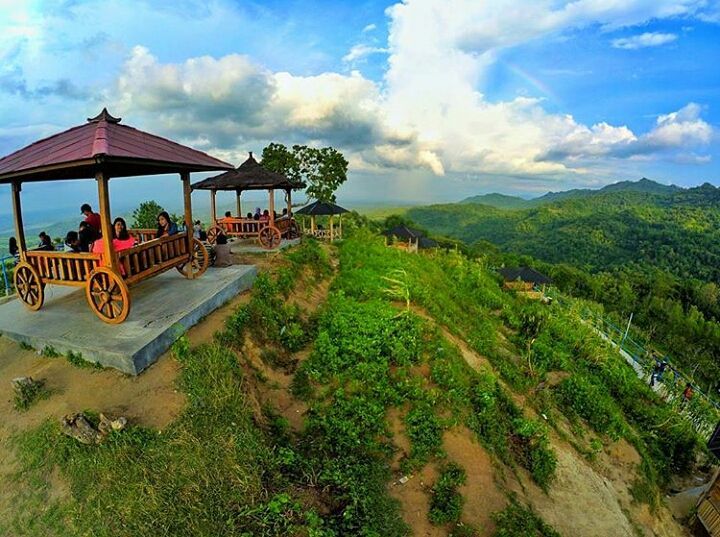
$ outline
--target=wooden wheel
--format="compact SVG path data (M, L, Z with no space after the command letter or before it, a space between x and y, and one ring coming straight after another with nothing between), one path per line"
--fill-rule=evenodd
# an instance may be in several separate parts
M214 245L216 242L217 237L220 233L224 233L224 229L216 225L209 228L207 232L207 242Z
M41 280L37 272L31 265L26 262L21 262L16 267L14 271L14 285L19 298L30 310L37 311L42 307L44 300L44 284Z
M272 249L276 248L280 245L281 241L281 232L275 226L269 225L259 231L259 239L262 246L267 249Z
M193 243L192 258L189 262L177 267L177 270L182 273L188 279L200 277L207 269L209 265L209 254L202 242L196 239L193 239Z
M99 267L90 274L86 287L86 297L91 309L102 321L112 324L122 323L128 316L130 309L130 298L128 288L122 277L106 267Z

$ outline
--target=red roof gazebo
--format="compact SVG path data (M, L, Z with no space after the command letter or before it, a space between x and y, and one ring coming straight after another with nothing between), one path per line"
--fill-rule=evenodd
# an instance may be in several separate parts
M129 285L175 267L189 278L199 277L207 267L207 252L202 244L193 240L190 177L190 172L232 169L232 165L201 152L161 137L121 124L121 119L112 116L104 109L96 117L88 119L86 123L41 140L0 159L0 184L11 184L16 235L20 252L20 262L15 270L14 281L19 298L33 311L43 306L45 284L84 286L91 309L105 322L118 323L124 321L130 311ZM22 182L92 178L97 181L103 246L102 253L75 253L27 250L24 236L20 198ZM113 251L108 184L111 177L145 176L169 173L180 173L183 186L186 233L153 239L120 252Z

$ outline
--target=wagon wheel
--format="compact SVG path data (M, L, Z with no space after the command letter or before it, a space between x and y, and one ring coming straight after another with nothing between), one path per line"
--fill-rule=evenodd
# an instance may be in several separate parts
M296 239L300 237L300 231L298 226L296 222L292 221L289 226L288 230L287 235L289 239Z
M15 269L14 274L14 284L18 295L21 300L30 310L37 311L42 307L44 300L44 284L41 280L36 270L29 264L21 261Z
M207 232L207 242L214 245L219 234L224 233L224 229L216 225L209 228Z
M130 300L128 287L120 275L105 267L98 267L91 273L86 286L86 297L91 309L102 321L112 324L119 324L127 318L130 310Z
M201 276L207 269L209 265L209 254L202 242L196 239L193 239L192 259L188 263L178 266L177 270L183 274L187 278L196 278Z
M267 249L272 249L276 248L280 245L281 241L281 233L277 227L270 225L260 230L259 239L262 246Z

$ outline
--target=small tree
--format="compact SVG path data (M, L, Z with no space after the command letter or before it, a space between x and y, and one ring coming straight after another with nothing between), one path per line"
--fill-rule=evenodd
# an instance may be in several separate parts
M157 218L160 212L164 211L163 207L153 200L141 202L138 208L134 210L132 214L133 218L133 223L132 227L144 229L153 229L157 227Z
M348 163L342 153L331 147L319 148L298 145L294 145L290 151L284 144L272 143L262 150L262 163L268 169L285 174L290 179L297 182L302 181L307 183L306 193L310 197L319 201L334 202L336 189L347 180Z

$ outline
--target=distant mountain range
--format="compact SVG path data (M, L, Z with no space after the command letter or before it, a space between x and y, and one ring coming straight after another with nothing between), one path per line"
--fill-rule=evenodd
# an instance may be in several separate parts
M575 189L558 192L549 192L539 197L527 200L516 196L512 196L496 193L475 196L464 199L459 203L485 204L500 209L523 209L535 207L545 204L571 199L577 199L622 192L632 192L659 195L671 195L686 190L675 185L664 185L643 177L638 181L623 181L611 184L599 189Z

